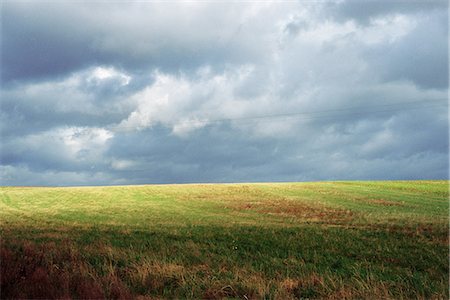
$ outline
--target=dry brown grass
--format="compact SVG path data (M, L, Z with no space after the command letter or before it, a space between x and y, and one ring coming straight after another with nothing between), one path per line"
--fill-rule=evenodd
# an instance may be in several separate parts
M330 224L335 224L348 223L355 219L356 215L355 213L349 210L339 209L330 207L326 207L318 204L314 205L308 204L304 202L292 200L288 198L280 198L276 199L261 201L237 201L228 203L225 207L238 211L254 211L260 213L282 217L294 218L301 222L314 222Z
M161 294L165 288L179 286L185 283L185 275L187 272L183 266L172 263L166 263L144 260L144 261L133 265L132 267L127 270L128 276L132 282L137 283L141 289L147 289Z
M209 265L200 264L187 267L181 264L167 261L159 261L155 258L146 258L131 265L120 271L112 264L107 265L103 275L95 271L73 247L48 243L43 245L25 241L15 241L6 247L2 245L0 253L1 263L1 299L74 299L164 299L164 291L190 286L200 287L202 298L209 299L238 298L243 299L262 299L271 293L275 299L356 299L366 299L370 298L385 299L391 298L390 287L375 278L353 278L351 282L346 282L330 274L306 273L300 277L277 276L269 279L265 274L253 271L243 266L240 268L223 266L221 270L212 270ZM119 250L97 244L92 248L86 247L86 252L95 249L105 258L123 254ZM286 264L297 264L297 261L287 261ZM408 291L399 291L399 294L408 295ZM233 274L230 278L227 274Z
M3 245L0 249L1 267L1 299L70 299L74 297L82 299L131 299L131 294L126 286L114 272L101 277L85 263L78 253L72 251L70 247L58 246L51 242L45 245L40 245L26 241L16 242L8 248Z

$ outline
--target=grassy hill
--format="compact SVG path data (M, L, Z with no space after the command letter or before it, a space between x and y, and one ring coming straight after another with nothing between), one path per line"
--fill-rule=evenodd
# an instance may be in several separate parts
M394 181L388 182L349 182L167 185L51 188L41 187L0 187L1 269L1 298L137 298L273 298L278 299L301 298L448 298L449 267L448 263L449 181Z

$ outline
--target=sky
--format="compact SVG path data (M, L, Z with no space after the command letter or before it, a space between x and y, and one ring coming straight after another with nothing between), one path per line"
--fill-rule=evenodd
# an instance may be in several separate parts
M448 179L449 160L448 71L448 1L358 1L184 1L2 1L1 8L0 185L109 185L158 183L374 180Z

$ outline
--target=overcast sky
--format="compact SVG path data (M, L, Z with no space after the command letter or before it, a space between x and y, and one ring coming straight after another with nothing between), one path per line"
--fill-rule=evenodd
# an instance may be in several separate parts
M448 1L350 1L219 2L207 1L172 2L120 1L109 3L101 1L2 1L1 14L1 160L0 173L2 185L93 185L159 183L412 179L448 179Z

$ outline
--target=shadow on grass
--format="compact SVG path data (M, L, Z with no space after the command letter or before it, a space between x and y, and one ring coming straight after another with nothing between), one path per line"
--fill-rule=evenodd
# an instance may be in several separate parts
M206 298L210 299L229 298L257 299L262 298L292 299L297 298L387 298L445 297L448 293L447 229L443 227L433 227L425 232L413 227L409 228L391 227L357 228L324 227L317 225L292 228L196 226L190 226L140 230L113 228L73 229L57 234L48 229L29 231L18 228L4 231L1 248L1 298L38 298L124 299L140 297L185 298Z

